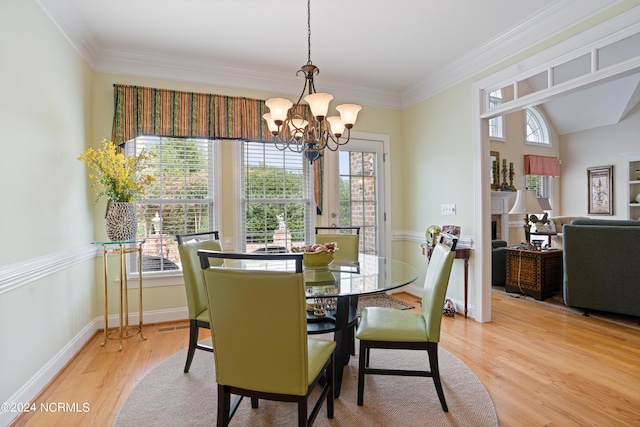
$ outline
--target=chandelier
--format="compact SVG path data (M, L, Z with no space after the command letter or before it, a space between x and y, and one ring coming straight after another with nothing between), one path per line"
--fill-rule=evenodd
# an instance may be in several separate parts
M341 116L327 116L329 104L333 97L330 93L317 93L314 84L314 76L318 74L320 70L311 62L311 33L310 0L308 0L308 59L307 64L302 66L296 75L304 74L305 84L301 94L295 106L290 100L283 98L272 98L266 101L265 105L269 108L269 113L263 115L275 140L275 147L282 151L288 149L294 152L302 153L311 164L321 157L323 150L328 149L332 151L338 150L339 146L346 144L350 138L350 131L353 126L362 107L356 104L343 104L336 107ZM299 110L303 96L311 111L310 121L305 120ZM346 138L341 139L344 135L346 128Z

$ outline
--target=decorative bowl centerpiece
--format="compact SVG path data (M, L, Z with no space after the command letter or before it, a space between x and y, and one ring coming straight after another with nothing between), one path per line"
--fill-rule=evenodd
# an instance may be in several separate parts
M335 253L338 249L337 242L329 242L331 243L319 244L315 244L310 246L298 248L292 248L292 252L303 252L303 264L305 269L327 269L329 264L335 259Z

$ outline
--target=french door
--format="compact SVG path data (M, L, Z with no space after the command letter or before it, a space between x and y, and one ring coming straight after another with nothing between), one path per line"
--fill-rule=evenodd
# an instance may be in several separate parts
M326 162L325 176L327 183L326 212L323 216L323 220L326 226L360 226L360 252L384 256L388 250L385 221L386 217L385 186L386 188L384 157L384 140L352 138L347 145L341 146L338 152L331 153Z

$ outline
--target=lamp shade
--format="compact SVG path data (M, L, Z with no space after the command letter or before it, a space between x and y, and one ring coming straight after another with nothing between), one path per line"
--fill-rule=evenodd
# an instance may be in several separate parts
M360 105L355 104L343 104L336 107L340 114L343 123L346 128L351 129L355 123L359 112L362 108Z
M267 122L269 130L275 136L278 132L278 127L272 119L270 113L267 113L263 115L264 120Z
M265 100L265 104L270 110L271 118L277 125L281 125L287 118L288 110L294 105L290 100L282 98L272 98L266 101Z
M344 126L340 117L338 116L330 116L326 118L330 125L332 133L336 136L338 137L342 135L344 131Z
M313 115L317 118L324 118L327 114L328 109L330 101L333 99L333 95L326 93L316 93L308 95L303 99L308 103Z
M517 195L516 200L512 208L509 212L509 214L521 214L538 213L542 210L537 198L534 190L517 190Z

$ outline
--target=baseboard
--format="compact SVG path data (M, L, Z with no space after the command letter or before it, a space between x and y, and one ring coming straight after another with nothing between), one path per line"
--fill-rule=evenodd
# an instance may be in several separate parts
M419 299L422 297L423 288L415 285L410 284L403 287L397 291L409 293ZM455 299L451 299L453 303L457 313L464 316L464 301L460 301ZM468 318L474 318L474 306L469 304L468 303L467 310L467 314Z
M6 402L34 402L36 398L41 392L51 381L84 346L94 335L99 327L98 319L95 319L86 326L27 382L10 397ZM21 412L8 412L0 411L0 426L9 425L12 420L18 416Z
M81 349L92 339L96 332L104 328L104 316L99 316L94 319L86 326L27 382L10 397L6 402L33 402L42 391ZM159 323L184 320L188 319L188 309L184 307L175 309L145 311L143 318L145 324ZM20 413L0 411L0 426L8 426ZM138 312L129 314L129 324L138 324ZM108 317L109 326L117 325L119 316L115 314Z

